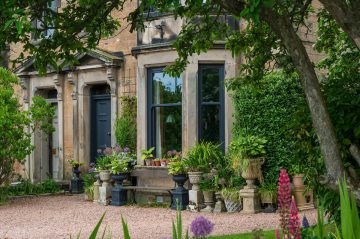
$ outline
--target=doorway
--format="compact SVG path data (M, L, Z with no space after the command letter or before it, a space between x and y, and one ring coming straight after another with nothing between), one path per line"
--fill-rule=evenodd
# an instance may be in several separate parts
M97 85L91 88L91 104L90 108L91 114L91 132L90 137L91 147L90 162L95 162L100 153L107 147L111 147L111 108L110 87L107 85Z

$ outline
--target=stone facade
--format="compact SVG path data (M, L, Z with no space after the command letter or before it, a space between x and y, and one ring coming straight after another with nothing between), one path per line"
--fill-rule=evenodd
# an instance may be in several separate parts
M174 62L177 57L177 52L171 46L171 41L175 39L181 29L182 20L175 20L171 15L154 16L147 24L144 32L130 33L126 28L126 23L111 37L101 40L97 49L78 56L80 64L73 69L65 68L60 72L48 72L47 76L39 76L33 66L33 62L30 60L15 70L21 81L24 109L28 108L33 96L53 91L57 92L55 98L48 98L49 102L56 104L58 109L57 133L56 137L57 145L55 149L49 149L48 137L37 133L33 137L33 143L37 146L35 150L28 158L25 164L25 176L36 182L46 178L50 174L59 181L68 180L71 176L71 167L65 162L72 158L77 159L87 165L92 157L91 141L92 133L95 129L91 122L91 97L94 87L100 85L107 85L110 89L111 129L109 133L111 137L111 146L115 144L114 124L120 110L119 97L127 95L137 95L137 152L139 156L138 165L144 164L140 159L140 151L149 147L148 81L148 69L155 67L164 67ZM182 75L181 126L181 132L173 132L181 135L181 149L183 154L200 139L199 132L199 67L204 64L219 64L224 66L224 79L234 77L238 74L241 61L241 57L233 58L230 52L224 49L224 44L219 43L206 53L195 55L189 59L189 63ZM221 129L224 135L224 150L230 141L233 121L233 109L231 101L230 92L225 91L223 104L224 108L223 114L224 124ZM314 31L308 32L302 28L300 33L305 42L310 55L317 62L321 56L310 48L315 39ZM143 186L164 187L171 187L173 184L170 177L164 176L164 180L151 179L147 178L147 182L139 181ZM130 12L136 8L137 1L127 2L123 12L113 11L113 16L120 21ZM47 169L49 158L52 154L58 157L57 169L50 173ZM10 58L14 59L22 50L21 45L12 45ZM245 26L228 16L225 20L234 28L238 29ZM315 22L311 30L317 29ZM311 15L311 20L315 21L315 17ZM67 1L62 0L62 5Z

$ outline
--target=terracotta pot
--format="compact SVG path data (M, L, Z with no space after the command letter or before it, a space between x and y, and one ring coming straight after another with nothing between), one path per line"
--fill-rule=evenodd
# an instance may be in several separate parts
M167 166L167 160L165 159L161 159L160 162L161 166L163 167Z
M293 181L294 187L300 187L304 186L304 174L297 174L293 176Z
M155 166L155 161L151 160L150 165L151 166Z
M199 191L200 187L199 189L199 184L202 178L203 172L188 172L189 177L189 181L192 185L192 190L197 191Z
M154 162L154 166L161 166L161 164L160 160L155 160Z

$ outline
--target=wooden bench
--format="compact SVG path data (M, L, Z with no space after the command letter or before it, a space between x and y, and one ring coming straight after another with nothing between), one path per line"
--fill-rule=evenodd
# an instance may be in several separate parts
M124 186L122 187L124 190L128 190L131 191L133 196L134 202L135 203L136 203L135 194L136 191L140 191L144 192L148 191L149 192L168 193L169 193L172 202L172 196L171 191L173 188L155 187L137 186Z

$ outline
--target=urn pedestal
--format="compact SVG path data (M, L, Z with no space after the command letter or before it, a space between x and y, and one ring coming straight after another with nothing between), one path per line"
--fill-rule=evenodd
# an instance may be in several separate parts
M102 185L99 188L99 203L104 205L108 205L109 202L111 197L111 191L112 187L110 183L110 171L108 170L101 170L99 176L100 174L100 180L102 181Z
M248 214L253 214L257 213L261 211L258 189L254 188L245 188L241 190L240 191L240 197L242 198L243 202L243 209L241 212L241 213Z
M73 176L71 180L71 184L70 187L71 193L76 194L80 194L84 192L84 183L80 176L81 170L80 172L79 167L75 167L74 169L73 167Z
M111 205L120 206L126 205L127 203L127 190L123 189L123 181L128 178L129 174L127 173L119 173L121 174L116 174L112 175L112 179L116 182L116 184L112 189L111 193L112 197L111 201Z
M173 180L176 182L177 186L175 189L171 190L172 197L172 201L171 208L175 210L178 208L181 210L185 210L189 204L189 195L188 190L184 188L184 185L188 178L186 174L179 174L177 175L173 175Z
M94 182L94 186L92 187L94 187L93 200L94 203L98 203L99 201L100 194L99 189L101 185L100 177L99 174L96 174L95 176L97 180Z
M202 178L203 173L201 172L188 172L189 177L189 181L192 185L192 189L190 190L189 191L189 199L190 209L193 211L199 211L202 207L204 201L203 194L200 190L199 184Z

